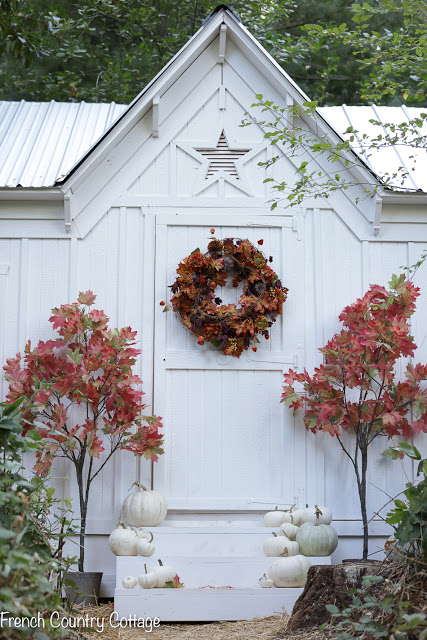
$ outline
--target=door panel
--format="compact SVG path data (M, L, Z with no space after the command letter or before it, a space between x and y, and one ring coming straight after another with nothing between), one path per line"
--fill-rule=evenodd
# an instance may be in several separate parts
M257 353L246 351L238 358L227 356L210 344L200 347L195 337L182 326L175 312L164 313L158 303L170 297L170 285L174 282L178 263L198 247L205 252L210 236L210 228L215 227L217 237L249 238L254 244L262 237L264 254L274 256L273 267L286 286L293 288L293 296L302 289L297 282L303 275L292 273L292 284L283 275L284 262L301 249L301 244L292 228L292 217L259 216L248 221L247 217L213 216L176 216L159 215L156 226L156 295L154 404L156 413L164 416L165 432L165 453L154 467L154 487L166 494L170 508L197 510L251 510L268 508L276 504L292 504L301 488L301 465L304 461L304 447L295 440L295 421L290 411L285 411L280 402L283 372L296 365L300 327L286 314L273 325L270 340L261 339ZM229 302L237 293L230 288L223 297Z

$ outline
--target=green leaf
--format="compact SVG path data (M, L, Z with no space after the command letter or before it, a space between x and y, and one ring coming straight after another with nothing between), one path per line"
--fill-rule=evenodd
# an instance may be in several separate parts
M16 433L21 433L23 429L20 425L13 421L9 420L2 420L0 423L0 429L2 429L6 431L10 431Z
M77 364L81 363L83 358L81 353L80 352L78 348L74 351L70 350L69 348L67 354L70 359Z
M291 403L298 399L299 395L295 393L290 395L285 398L285 404L289 406Z
M340 614L340 611L338 607L334 605L328 604L324 606L330 614L331 613L334 617L335 616Z

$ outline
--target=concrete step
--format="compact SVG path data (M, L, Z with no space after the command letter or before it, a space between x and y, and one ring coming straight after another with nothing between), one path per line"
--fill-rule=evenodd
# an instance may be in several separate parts
M173 589L142 589L136 586L135 590L116 588L115 593L114 606L117 617L127 620L133 616L140 618L158 618L162 622L188 622L229 621L246 620L274 615L281 615L285 612L290 614L296 600L302 592L303 588L272 588L268 589L258 588L207 588L193 589L189 588Z
M140 556L118 556L116 560L116 588L122 588L122 579L130 575L136 578L145 571L144 564L146 564L148 570L152 567L158 566L157 558L161 557L163 564L174 567L185 587L191 589L208 587L257 588L259 579L264 573L268 574L269 568L277 558L264 556L258 557L188 557L174 555L160 554L156 554L148 558ZM331 564L331 556L310 558L311 564Z

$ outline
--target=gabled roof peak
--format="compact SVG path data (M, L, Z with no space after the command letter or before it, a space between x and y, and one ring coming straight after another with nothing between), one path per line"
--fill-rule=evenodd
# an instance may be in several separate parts
M241 16L228 5L226 4L218 4L205 19L202 23L202 26L209 22L211 18L221 11L221 10L226 11L239 23L241 23Z

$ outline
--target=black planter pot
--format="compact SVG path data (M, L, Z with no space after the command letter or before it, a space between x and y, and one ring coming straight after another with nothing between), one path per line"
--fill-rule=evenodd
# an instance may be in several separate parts
M65 580L69 580L75 582L75 587L70 585L65 587L66 597L74 605L83 605L87 606L92 605L97 605L100 591L101 580L103 573L101 572L67 572L65 576Z
M342 563L362 564L376 564L381 562L380 560L360 559L344 559L343 558Z

